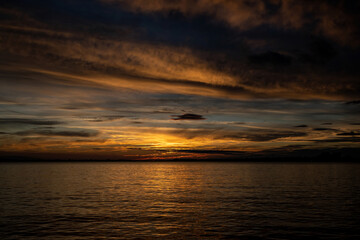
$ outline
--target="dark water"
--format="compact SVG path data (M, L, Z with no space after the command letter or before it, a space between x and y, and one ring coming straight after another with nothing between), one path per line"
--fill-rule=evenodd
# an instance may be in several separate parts
M360 165L352 164L281 164L207 163L178 163L50 163L0 164L0 239L302 239L311 237L315 239L360 239Z

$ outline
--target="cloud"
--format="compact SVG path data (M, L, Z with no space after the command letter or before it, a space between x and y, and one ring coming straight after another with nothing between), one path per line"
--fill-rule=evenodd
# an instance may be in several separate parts
M337 1L306 3L292 0L276 1L177 0L131 1L76 1L64 1L60 4L44 4L39 0L28 1L19 0L5 2L0 9L2 16L0 27L0 100L1 128L0 149L39 151L89 151L101 149L112 154L133 154L135 158L145 150L157 155L156 151L170 152L174 150L185 149L199 155L223 153L231 155L243 150L255 152L264 149L307 143L310 147L334 145L338 146L351 145L356 132L349 124L356 121L359 112L356 107L360 89L358 61L360 49L354 48L359 41L352 29L358 24L349 9ZM326 121L332 121L340 129L322 128ZM64 123L69 128L61 128Z
M329 128L313 128L314 131L339 131L337 129Z
M33 68L58 78L64 78L66 74L60 75L55 72L67 73L68 79L78 80L67 83L82 85L90 84L107 87L120 87L151 92L169 92L239 99L269 98L350 100L356 97L360 89L358 78L349 71L345 71L346 66L355 65L356 59L349 63L340 58L343 54L351 54L341 49L339 54L332 54L335 48L328 41L312 40L303 37L305 33L298 33L302 40L290 41L287 32L288 28L299 30L313 21L315 25L322 21L314 17L306 18L307 14L314 15L319 13L343 11L344 7L325 3L300 3L296 1L273 2L251 1L222 1L198 0L193 2L158 0L151 4L141 0L125 1L107 1L107 3L117 3L121 8L114 8L106 4L100 4L92 1L84 3L89 12L76 26L59 24L66 19L78 18L78 16L64 16L61 11L47 24L41 22L35 7L23 10L32 20L32 26L26 26L26 22L11 20L7 24L0 27L6 30L0 44L0 49L12 54L18 59L37 66ZM180 28L179 32L170 32L157 24L154 15L141 15L141 13L167 13L177 10L187 16L208 15L219 21L224 21L242 32L226 30L223 26L213 25L208 18L206 24L198 26L207 30L200 33L191 27L199 23L198 18L191 18L191 24L186 28ZM254 37L270 42L279 41L260 51L250 48L242 39ZM85 27L94 23L93 9L99 9L98 15L109 18L107 24L99 21L101 31L91 30ZM300 59L305 55L312 59L336 59L328 65L314 67L311 61L306 64ZM152 39L152 35L171 36L191 36L194 32L199 35L187 41L181 37L171 37L171 39ZM276 39L272 39L275 32L279 32L278 27L264 31L264 23L284 28ZM207 47L203 49L196 47L197 39L207 39L208 42L199 44ZM123 16L124 11L130 11L123 23L116 16ZM76 4L67 1L66 6L77 11ZM222 31L227 34L220 38L214 35L213 28L221 35ZM143 17L148 25L134 24ZM180 25L189 21L179 19L176 23ZM291 42L291 46L283 46L282 41ZM125 33L114 31L119 28L126 29ZM304 42L316 42L310 46L304 46ZM294 16L293 9L297 9L298 17ZM328 18L328 22L334 22L333 18ZM169 21L169 16L165 14L164 18Z
M201 153L205 154L224 155L242 155L248 153L245 151L238 151L220 150L176 150L177 152L192 153Z
M320 124L322 125L332 125L332 123L328 122L324 123Z
M303 125L298 125L293 127L302 128L307 128L309 126L307 125L301 124Z
M351 83L340 85L336 78L332 79L328 79L327 86L322 84L323 79L319 79L316 84L308 82L303 82L306 76L294 75L290 72L288 76L264 71L253 71L242 79L236 76L230 77L229 73L223 73L219 75L210 72L206 73L203 68L199 66L199 71L195 69L197 65L193 63L194 72L193 77L182 71L177 70L170 73L163 72L155 66L152 66L155 61L144 62L141 68L152 69L151 77L136 66L132 66L134 72L130 73L125 70L119 65L119 69L113 69L108 75L102 71L76 74L37 69L26 69L31 74L37 74L48 75L47 79L61 78L71 80L67 84L90 86L92 85L109 89L120 88L127 88L141 91L152 92L171 92L176 93L239 99L268 98L280 98L303 99L313 98L328 99L335 99L350 98L357 93L357 87ZM187 66L172 64L167 62L168 68L180 69ZM180 76L189 77L186 79L172 78ZM191 69L185 70L191 72Z
M338 54L337 50L335 50L335 47L328 41L324 39L320 38L318 39L313 39L309 45L309 50L298 54L298 57L301 62L303 62L315 65L319 65L323 64L323 65L332 61Z
M360 136L360 132L356 132L352 131L351 132L347 132L339 133L336 135L343 136Z
M125 118L127 116L113 115L104 115L106 116L89 117L83 117L81 118L90 122L109 122L114 121Z
M291 145L286 145L281 147L271 148L264 151L262 152L264 153L268 152L272 152L285 153L295 151L301 149L303 149L312 145L299 144L295 145L293 144Z
M336 138L321 139L317 140L312 140L313 142L324 143L356 143L360 142L360 138L358 137L340 137Z
M275 131L269 130L271 131L262 131L264 132L258 131L257 133L247 132L237 133L233 134L229 134L221 136L220 137L227 139L242 139L255 142L262 142L271 141L277 139L285 138L302 137L307 136L307 133L302 132L282 131L277 132Z
M65 130L48 130L38 129L35 129L31 130L16 132L15 135L22 136L38 135L43 136L51 136L70 137L94 137L98 135L100 133L96 130L91 130L81 129L77 130L73 129Z
M354 101L345 102L347 103L345 104L352 105L360 104L360 100L356 100Z
M251 63L258 64L266 64L282 66L287 66L291 64L292 60L293 59L289 56L288 56L278 53L270 51L265 53L254 55L250 55L248 58Z
M308 135L308 134L304 132L292 131L281 130L263 129L257 129L235 130L228 130L218 128L220 129L186 129L172 130L167 133L188 139L203 138L214 140L231 140L243 142L243 141L256 142L266 142L278 139L286 139L291 141L291 138L295 138L304 137Z
M56 125L63 124L63 122L52 120L44 120L36 119L18 118L0 118L0 126L3 125L17 125L21 124L26 125Z
M191 114L187 113L188 114L178 115L173 115L173 120L204 120L207 119L203 117L203 116L195 114Z
M322 34L339 42L345 44L352 44L356 45L360 42L356 39L357 33L357 21L356 14L351 11L357 4L346 4L341 1L333 1L332 3L327 1L321 1L303 2L295 0L277 1L259 1L255 0L251 1L243 0L234 1L230 0L198 0L194 1L182 0L177 1L167 0L159 0L153 1L151 5L145 0L101 0L106 3L118 4L122 8L126 8L135 12L152 13L161 13L168 14L174 11L181 12L184 16L191 17L202 15L208 15L218 21L223 22L234 28L241 30L245 30L258 27L264 25L271 25L285 29L291 29L296 30L305 28L311 26L312 34Z

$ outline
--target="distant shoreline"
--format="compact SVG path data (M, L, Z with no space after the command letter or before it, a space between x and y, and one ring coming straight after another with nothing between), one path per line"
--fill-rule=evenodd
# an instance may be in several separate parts
M354 158L344 159L327 159L327 160L319 158L255 158L253 159L247 158L245 159L177 159L157 160L153 159L147 160L124 160L120 159L116 160L106 159L102 160L80 159L66 159L68 160L56 159L53 160L49 159L4 159L0 160L0 163L141 163L149 162L154 163L159 163L190 162L196 162L198 163L203 162L226 163L360 163L360 161Z

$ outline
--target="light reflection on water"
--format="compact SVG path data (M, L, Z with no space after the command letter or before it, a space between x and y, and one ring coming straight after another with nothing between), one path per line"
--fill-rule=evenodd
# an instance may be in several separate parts
M357 221L360 214L360 164L291 164L200 163L182 162L170 163L54 163L0 164L0 221L1 239L156 239L258 239L300 239L311 236L318 239L360 239L360 225Z

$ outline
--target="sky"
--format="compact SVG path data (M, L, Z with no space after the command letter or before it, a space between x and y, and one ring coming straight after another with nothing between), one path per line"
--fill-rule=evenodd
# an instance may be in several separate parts
M237 0L94 0L13 0L0 2L0 157L16 156L49 159L95 159L156 160L179 159L234 159L264 157L308 157L330 152L350 153L360 149L360 66L359 1Z

